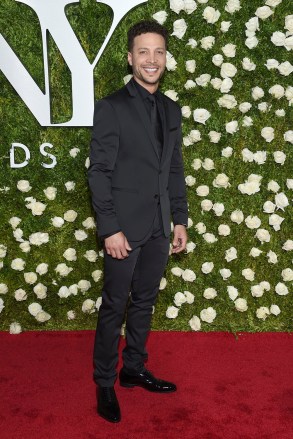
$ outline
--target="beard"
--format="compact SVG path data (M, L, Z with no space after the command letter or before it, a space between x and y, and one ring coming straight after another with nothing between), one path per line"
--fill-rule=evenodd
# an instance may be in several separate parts
M163 76L165 70L162 70L159 75L158 77L150 78L149 78L140 71L139 69L132 67L133 75L138 79L146 84L151 85L157 85Z

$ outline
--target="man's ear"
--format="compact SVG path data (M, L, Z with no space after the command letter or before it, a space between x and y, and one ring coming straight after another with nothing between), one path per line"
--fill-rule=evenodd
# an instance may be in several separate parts
M128 62L131 67L132 65L132 53L130 52L128 52Z

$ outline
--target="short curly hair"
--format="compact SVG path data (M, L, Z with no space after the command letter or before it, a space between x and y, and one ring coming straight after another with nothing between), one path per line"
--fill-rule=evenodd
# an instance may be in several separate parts
M129 52L131 52L133 48L134 42L134 38L139 35L147 33L156 33L160 35L164 38L166 46L167 48L168 38L168 32L166 28L158 23L158 22L151 20L144 20L139 22L138 22L131 27L128 31L128 48Z

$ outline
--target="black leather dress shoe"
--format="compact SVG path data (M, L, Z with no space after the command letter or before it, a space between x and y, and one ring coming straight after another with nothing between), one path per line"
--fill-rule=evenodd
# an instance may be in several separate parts
M170 382L155 378L151 373L151 372L146 369L140 373L132 374L128 374L123 367L120 371L119 376L121 386L130 388L135 386L139 386L144 388L147 390L154 392L167 393L176 391L177 389L176 385Z
M118 422L121 420L121 416L119 404L115 392L114 387L107 387L97 386L96 390L97 398L97 413L105 419L111 422Z

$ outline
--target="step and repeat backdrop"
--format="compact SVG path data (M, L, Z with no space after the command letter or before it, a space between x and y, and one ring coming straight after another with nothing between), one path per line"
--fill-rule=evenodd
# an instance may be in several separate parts
M0 12L0 329L15 334L28 330L95 329L103 280L103 253L101 243L96 239L95 222L87 180L88 159L94 101L122 87L131 77L127 62L127 30L135 22L144 19L154 19L167 27L170 33L167 68L160 89L181 106L183 117L183 151L189 207L188 242L185 254L170 255L153 315L152 329L208 331L291 331L293 327L292 313L293 249L293 134L292 127L293 89L292 84L293 4L287 0L213 0L123 0L1 0Z

